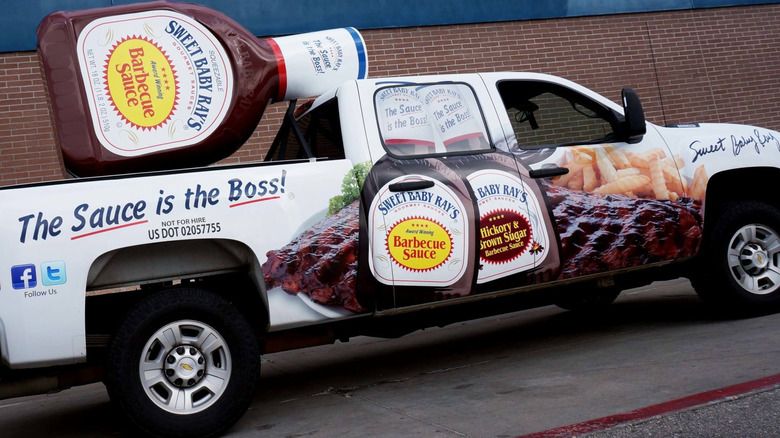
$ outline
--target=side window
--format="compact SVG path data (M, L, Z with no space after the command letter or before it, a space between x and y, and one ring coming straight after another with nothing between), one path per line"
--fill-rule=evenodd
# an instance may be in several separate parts
M473 91L468 85L460 83L442 83L438 84L403 84L377 89L374 99L376 113L383 144L387 152L396 157L409 157L425 155L463 152L486 151L491 149L482 113Z
M498 89L510 120L520 148L529 148L560 145L589 144L613 141L617 120L611 111L577 93L558 85L541 82L525 81L505 81L498 84Z
M344 159L345 155L341 130L337 99L334 98L317 107L311 111L294 120L292 110L294 104L289 109L274 141L266 156L265 161L291 160L312 158L325 159Z

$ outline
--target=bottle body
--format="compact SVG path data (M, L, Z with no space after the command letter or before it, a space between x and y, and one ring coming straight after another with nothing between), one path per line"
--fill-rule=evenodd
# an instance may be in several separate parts
M46 17L38 28L39 54L44 73L63 163L68 172L76 176L90 176L199 166L213 163L232 154L250 137L269 102L295 98L296 74L302 74L300 46L320 41L320 46L330 47L317 36L299 36L260 40L227 16L203 6L183 3L155 2L73 12L56 12ZM322 92L336 80L344 80L343 73L353 60L328 59L332 68L310 62L308 68L324 74L321 80L310 81L317 86L299 91ZM365 50L351 47L363 44L361 38L341 29L331 37L342 51L362 51L365 68ZM337 62L342 76L331 74ZM321 50L313 52L320 60L324 57Z

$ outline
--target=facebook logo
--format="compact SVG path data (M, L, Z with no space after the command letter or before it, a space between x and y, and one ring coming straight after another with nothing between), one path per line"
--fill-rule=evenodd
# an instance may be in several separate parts
M67 277L66 278L65 263L62 261L45 262L41 266L41 276L43 285L47 286L58 285L66 283Z
M23 289L32 288L37 286L37 281L35 265L30 264L26 265L18 265L11 268L12 285L14 289Z

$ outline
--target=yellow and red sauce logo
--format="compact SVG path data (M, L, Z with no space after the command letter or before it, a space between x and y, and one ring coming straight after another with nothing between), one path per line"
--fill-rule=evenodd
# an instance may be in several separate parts
M523 254L528 247L532 236L532 231L529 222L523 215L511 210L502 209L490 212L480 218L480 257L484 262L497 264L510 262Z
M148 38L132 37L122 39L110 51L106 60L104 81L109 100L119 115L130 124L139 129L146 130L157 129L170 119L177 105L179 88L177 82L178 78L170 60L163 49Z
M427 271L435 269L442 265L450 258L453 248L452 236L446 228L436 221L421 217L413 217L399 221L388 232L386 244L388 251L393 261L401 267L413 271Z

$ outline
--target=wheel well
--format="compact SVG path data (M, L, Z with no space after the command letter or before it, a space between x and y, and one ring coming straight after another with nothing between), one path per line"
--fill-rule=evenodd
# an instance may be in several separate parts
M258 263L254 254L246 245L238 241L225 239L196 239L192 240L153 243L116 249L103 254L92 263L87 277L87 290L101 290L148 284L152 284L190 278L196 278L232 272L246 271L247 267L257 267Z
M92 264L88 276L86 305L87 347L104 347L123 315L137 302L152 292L165 288L183 286L210 290L230 300L241 311L260 333L267 329L268 319L267 297L259 263L253 251L241 242L225 239L202 239L194 240L155 243L117 249L101 255Z
M708 182L704 207L704 213L705 231L707 227L707 218L713 219L719 217L723 208L727 203L738 200L762 201L779 207L775 190L771 182L780 179L780 169L769 167L752 167L722 171L712 176Z

